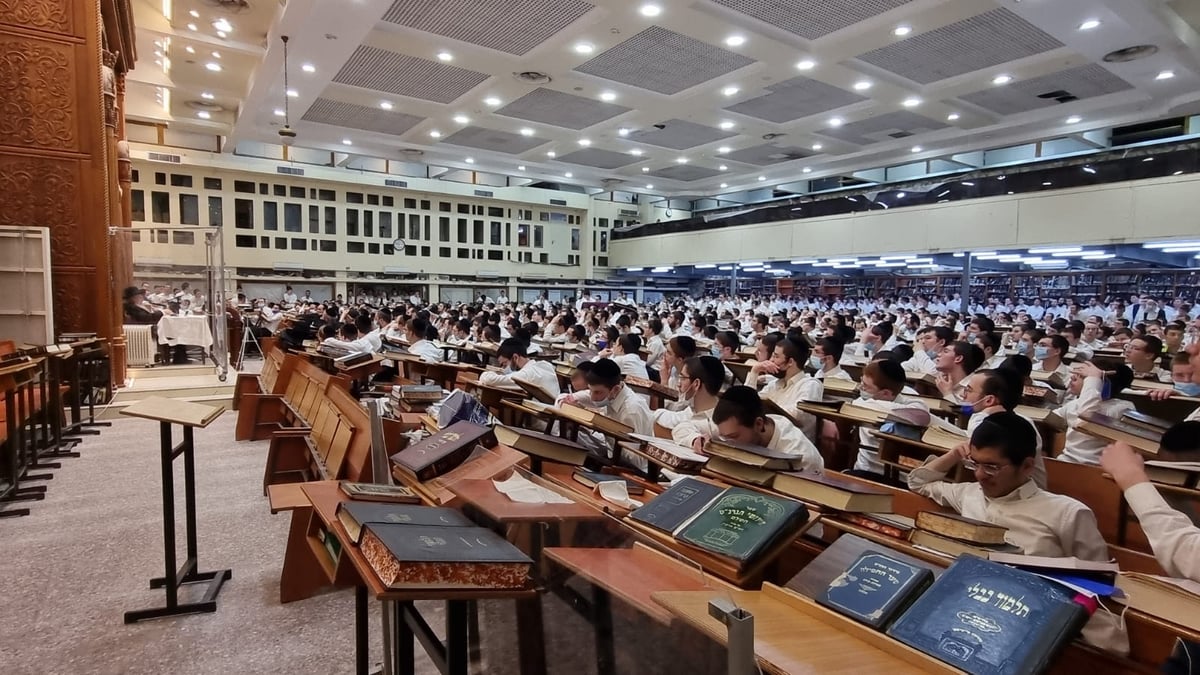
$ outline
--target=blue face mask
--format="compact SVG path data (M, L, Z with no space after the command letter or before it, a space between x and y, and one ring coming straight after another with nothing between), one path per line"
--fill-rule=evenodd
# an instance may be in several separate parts
M977 337L976 332L969 332L966 337L966 343L972 344L976 341Z
M1200 383L1186 382L1174 382L1174 389L1184 396L1193 397L1200 397Z
M1049 353L1049 348L1041 345L1037 345L1034 349L1034 359L1039 361L1043 360L1047 358Z
M812 368L816 370L821 370L823 366L822 362L820 357L813 355L809 358L809 363Z
M974 404L967 402L965 402L960 405L961 414L970 417L974 412Z
M878 344L871 342L866 342L865 345L865 351L869 354L875 353L878 348Z
M928 349L930 350L925 350L925 353L929 359L933 360L937 358L938 350Z
M864 390L860 390L860 398L863 400L870 400L874 399L874 395Z
M1024 340L1020 340L1017 344L1017 350L1019 354L1027 354L1032 346L1030 341Z
M715 344L711 347L710 352L712 356L719 359L722 353L721 347Z

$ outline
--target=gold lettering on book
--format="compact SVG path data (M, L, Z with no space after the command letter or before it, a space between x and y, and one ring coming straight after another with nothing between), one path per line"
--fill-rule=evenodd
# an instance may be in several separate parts
M1024 596L1018 598L1002 593L998 593L978 583L976 583L967 588L968 597L982 603L991 605L1001 610L1022 618L1027 617L1031 609L1023 602Z

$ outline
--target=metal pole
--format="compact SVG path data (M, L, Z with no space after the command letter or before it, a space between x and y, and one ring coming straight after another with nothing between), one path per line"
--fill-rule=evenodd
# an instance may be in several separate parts
M970 301L970 280L972 269L972 253L968 251L963 258L963 262L961 286L961 293L960 314L962 315L964 323L969 323L968 317L968 313Z
M737 273L738 267L736 263L732 265L730 281L730 286L729 293L732 298L736 298L737 294Z

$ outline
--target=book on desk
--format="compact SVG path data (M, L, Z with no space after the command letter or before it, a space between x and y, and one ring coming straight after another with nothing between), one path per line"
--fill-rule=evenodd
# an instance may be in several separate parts
M1116 579L1116 586L1123 594L1116 599L1129 608L1200 633L1200 583L1189 580L1132 572L1121 572Z
M365 559L386 586L392 589L437 588L475 588L514 589L526 587L533 561L513 545L487 528L472 526L454 527L388 523L367 523L364 527L360 548Z
M893 556L875 551L868 551L861 556L829 584L825 592L817 596L817 602L853 619L880 630L885 628L933 582L934 574L925 567L900 560Z
M878 513L890 513L893 509L893 493L886 489L874 487L864 482L845 477L833 472L796 471L796 472L778 472L772 485L774 490L801 500L839 511Z
M1144 454L1157 455L1162 441L1163 434L1105 415L1098 413L1084 413L1075 427L1078 431L1103 439L1116 442L1125 442Z
M355 544L361 543L361 534L364 527L368 524L392 523L431 526L457 527L474 526L472 522L455 509L407 504L392 504L357 501L340 501L335 514Z
M534 457L571 465L582 466L589 454L588 448L579 443L565 438L527 429L497 425L493 430L499 442Z
M670 440L638 434L631 434L629 436L642 444L641 452L654 460L678 472L687 473L698 473L706 464L709 460L708 456L697 453L692 448L674 443Z
M461 421L453 424L391 456L391 461L396 467L422 482L448 472L461 464L470 455L477 444L490 448L496 444L495 435L491 429L471 422Z
M633 432L633 428L607 416L597 411L570 404L566 403L556 409L560 415L597 431L622 438L627 437Z

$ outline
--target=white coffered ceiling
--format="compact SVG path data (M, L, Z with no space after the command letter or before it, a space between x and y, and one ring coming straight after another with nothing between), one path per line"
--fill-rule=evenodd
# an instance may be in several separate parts
M130 78L130 118L226 137L226 153L242 142L276 143L284 97L281 34L290 36L291 123L299 146L411 161L401 150L421 149L428 164L595 186L610 178L637 192L652 178L656 195L711 195L745 188L809 178L1057 136L1176 114L1200 112L1200 0L676 0L257 0L168 0L169 20L161 0L135 0L142 60ZM1130 62L1104 63L1105 53L1141 44L1155 45L1158 53ZM197 105L220 105L201 120ZM532 81L520 73L544 73L549 81ZM160 88L171 91L166 102L155 100ZM221 18L233 29L219 38ZM169 58L168 70L153 61Z

